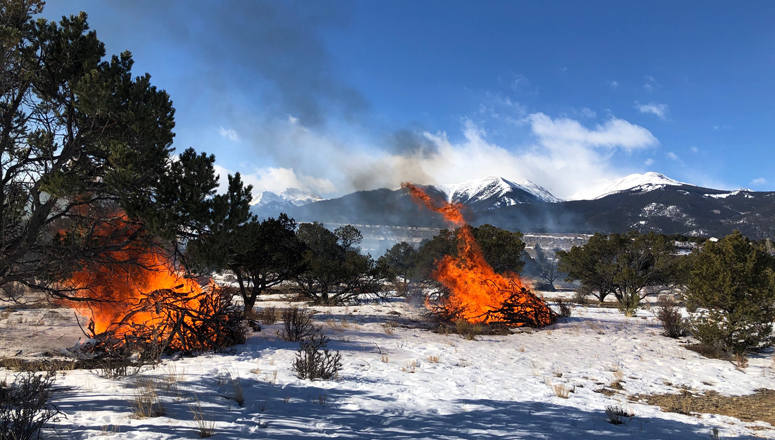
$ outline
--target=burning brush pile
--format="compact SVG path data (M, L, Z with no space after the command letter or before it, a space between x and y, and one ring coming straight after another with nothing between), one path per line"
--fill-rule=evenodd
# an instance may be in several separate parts
M543 300L534 295L516 274L499 275L485 260L483 254L461 212L462 205L433 200L421 188L405 182L401 187L408 190L415 201L438 213L442 214L447 222L459 228L457 248L457 256L448 255L438 262L432 276L447 289L448 293L427 301L427 305L434 314L450 321L466 321L473 324L481 324L504 325L510 327L542 327L555 322L556 315Z
M151 245L146 241L130 239L138 233L139 226L128 221L125 216L120 215L102 222L91 232L92 240L120 243L120 246L103 246L104 251L81 262L79 267L65 283L73 293L66 303L90 320L84 332L89 338L89 342L80 347L81 353L93 358L109 360L132 359L135 364L155 362L162 353L181 352L185 354L218 349L245 342L245 333L241 311L231 303L232 294L210 280L202 282L183 276L162 247Z

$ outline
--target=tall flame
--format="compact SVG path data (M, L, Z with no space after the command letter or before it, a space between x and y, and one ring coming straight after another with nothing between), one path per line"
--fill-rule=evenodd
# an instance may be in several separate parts
M447 222L458 227L457 257L447 255L437 263L437 267L432 276L451 291L444 306L449 311L455 311L459 318L472 323L503 322L510 325L519 326L525 325L542 326L553 323L554 314L544 301L532 294L516 274L497 274L486 261L480 248L473 235L472 228L467 225L461 212L462 204L435 201L419 187L409 183L403 183L401 187L409 191L414 200L435 212L442 214Z

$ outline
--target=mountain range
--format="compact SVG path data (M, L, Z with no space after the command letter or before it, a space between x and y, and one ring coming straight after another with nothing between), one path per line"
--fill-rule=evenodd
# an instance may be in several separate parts
M647 231L694 236L724 236L736 229L753 238L762 238L775 236L775 192L759 192L743 189L733 191L705 188L674 180L657 173L632 174L594 191L581 191L582 199L561 200L542 187L529 181L514 182L500 177L491 177L449 185L431 185L423 186L430 196L438 200L462 203L467 220L474 225L487 223L507 229L525 232L565 233L624 232L631 230ZM327 223L442 228L447 226L440 216L420 207L401 189L379 189L352 193L335 199L323 200L318 196L298 190L287 190L279 195L265 192L253 207L253 212L263 219L284 212L299 221L316 221Z

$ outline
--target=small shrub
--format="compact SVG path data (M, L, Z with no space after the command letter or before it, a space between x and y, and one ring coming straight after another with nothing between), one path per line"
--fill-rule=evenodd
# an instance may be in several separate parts
M572 313L572 309L568 303L561 299L557 299L556 302L559 310L558 315L563 318L567 318L571 317Z
M630 419L635 415L629 411L618 405L608 405L605 410L607 421L612 424L616 425L620 425L625 423L624 418Z
M737 368L742 371L743 370L748 367L749 362L747 357L745 353L738 353L737 355L736 353L734 360Z
M100 377L112 379L129 376L133 376L139 373L145 364L145 362L132 358L128 353L122 354L118 352L108 354L95 360L97 373Z
M481 335L484 331L484 326L481 324L472 324L467 321L463 320L459 320L455 322L456 332L463 338L467 340L476 340L477 336Z
M311 314L304 310L297 307L284 309L282 316L284 323L283 327L279 334L280 338L286 341L294 342L298 342L308 338L315 334L316 330L313 324Z
M269 307L264 307L259 311L255 313L255 317L260 323L265 325L269 325L273 324L277 322L277 308L273 306Z
M315 329L308 339L302 340L292 367L300 379L322 379L326 380L335 378L342 367L340 352L332 353L325 348L329 340L319 329Z
M431 363L439 363L440 361L440 356L435 356L431 355L427 357L427 360Z
M577 304L582 305L587 304L588 300L589 290L587 287L582 286L574 291L573 302Z
M618 306L619 310L627 317L634 317L636 314L639 307L641 298L640 294L636 293L627 292L616 299L619 301Z
M685 334L685 330L680 310L676 302L667 296L665 295L659 297L655 315L661 324L664 331L662 335L673 338L677 338Z
M52 392L52 387L54 378L53 374L38 375L31 372L27 372L18 375L10 385L5 382L0 383L0 440L25 440L38 438L40 429L50 420L59 414L58 409L49 403Z

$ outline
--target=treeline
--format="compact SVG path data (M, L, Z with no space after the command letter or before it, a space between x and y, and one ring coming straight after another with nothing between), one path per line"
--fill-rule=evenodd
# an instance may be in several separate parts
M775 307L775 254L770 240L752 241L737 232L717 240L653 233L595 234L584 246L576 246L569 250L546 251L536 246L534 259L527 255L521 233L484 225L473 229L474 236L481 247L486 259L498 273L513 272L533 279L534 288L551 291L557 278L576 285L576 299L581 303L591 296L601 303L613 297L622 312L633 317L645 303L645 298L667 293L685 304L689 317L684 319L673 309L675 335L690 333L698 342L703 353L721 357L737 355L771 346L775 341L772 335ZM422 287L425 281L431 280L436 263L446 255L456 255L457 231L442 230L439 235L414 247L406 243L397 244L378 260L395 278L399 292L406 292L413 283Z
M654 233L642 234L631 232L626 234L594 235L586 245L558 252L559 269L567 274L567 281L579 282L578 295L582 297L590 295L602 302L610 295L615 296L621 310L629 316L634 315L646 296L672 292L685 303L689 315L688 319L673 318L678 329L673 336L687 331L699 342L702 352L715 356L743 355L747 351L761 349L773 345L772 329L775 318L775 259L770 241L752 241L736 231L728 236L718 240L708 240L688 254L677 254L674 238Z
M284 213L277 217L259 221L254 218L247 222L192 241L188 246L186 254L190 264L200 272L229 270L236 276L239 292L244 302L246 312L252 310L258 297L269 289L282 283L291 282L297 286L301 294L317 304L338 304L350 301L364 294L379 294L384 291L383 280L390 277L390 271L385 265L377 262L368 254L363 254L358 246L362 240L362 234L354 227L349 225L330 231L318 222L298 225Z

